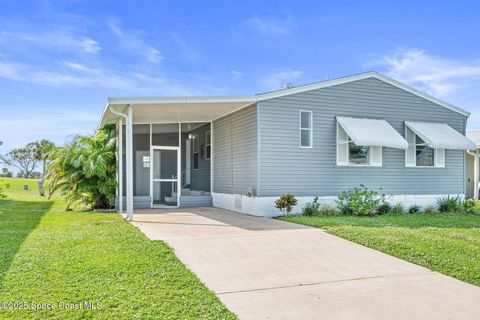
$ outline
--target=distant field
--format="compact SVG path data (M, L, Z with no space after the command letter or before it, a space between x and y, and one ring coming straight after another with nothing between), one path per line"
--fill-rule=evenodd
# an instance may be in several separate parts
M0 178L0 183L4 183L10 186L5 192L9 198L22 199L43 199L39 196L38 187L38 180L36 179L7 178ZM24 190L24 185L28 185L28 190Z

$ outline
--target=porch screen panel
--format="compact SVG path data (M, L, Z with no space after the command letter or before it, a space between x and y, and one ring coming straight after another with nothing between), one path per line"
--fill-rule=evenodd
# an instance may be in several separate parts
M150 151L150 125L146 124L133 124L133 161L134 183L134 196L150 196L150 165L149 161Z
M168 124L152 124L152 145L157 146L179 146L179 132L178 123L172 123Z

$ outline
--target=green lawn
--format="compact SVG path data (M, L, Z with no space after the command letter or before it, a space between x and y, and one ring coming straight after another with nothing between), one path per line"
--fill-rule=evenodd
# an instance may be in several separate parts
M115 213L91 213L65 212L62 200L49 201L36 197L35 190L23 192L23 179L9 179L12 187L6 192L11 199L0 200L0 302L25 302L29 310L0 310L0 319L26 318L31 319L235 319L234 315L178 260L171 249L161 241L150 241L140 232ZM88 301L100 308L93 310L75 310L61 309L62 304L74 304ZM32 310L33 304L54 304L54 310Z
M480 286L480 215L444 215L407 214L395 216L391 215L372 217L357 217L343 216L321 217L291 216L281 217L282 220L323 228L330 233L428 268L470 283Z

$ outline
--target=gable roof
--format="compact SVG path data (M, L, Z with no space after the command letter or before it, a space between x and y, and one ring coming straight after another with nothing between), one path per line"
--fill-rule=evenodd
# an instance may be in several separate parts
M256 95L258 101L270 99L285 96L309 91L333 86L370 78L374 78L406 91L427 100L453 111L468 117L470 116L470 112L453 105L407 85L393 79L377 72L371 71L369 72L361 73L349 76L327 80L280 90L263 93Z
M253 96L202 96L196 97L192 96L166 97L142 97L120 98L109 98L106 104L99 124L99 128L107 123L111 123L118 117L109 111L110 106L126 107L128 105L160 105L164 106L204 104L221 105L232 110L236 110L254 103L271 99L338 85L365 79L374 78L396 87L462 115L466 117L471 116L469 112L402 83L376 72L371 71L352 75L293 87L270 92L260 93Z

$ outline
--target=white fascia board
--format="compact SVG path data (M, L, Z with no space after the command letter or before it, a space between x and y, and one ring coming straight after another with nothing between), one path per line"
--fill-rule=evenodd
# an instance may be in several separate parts
M333 86L370 78L375 78L379 80L411 93L453 111L468 117L471 116L469 112L418 90L376 72L366 72L360 74L324 81L286 89L261 94L257 95L257 101L261 101L285 96Z
M257 97L249 96L207 96L203 97L195 96L185 96L183 97L153 97L109 98L108 100L110 105L145 104L156 104L179 103L209 103L250 102L255 102Z

